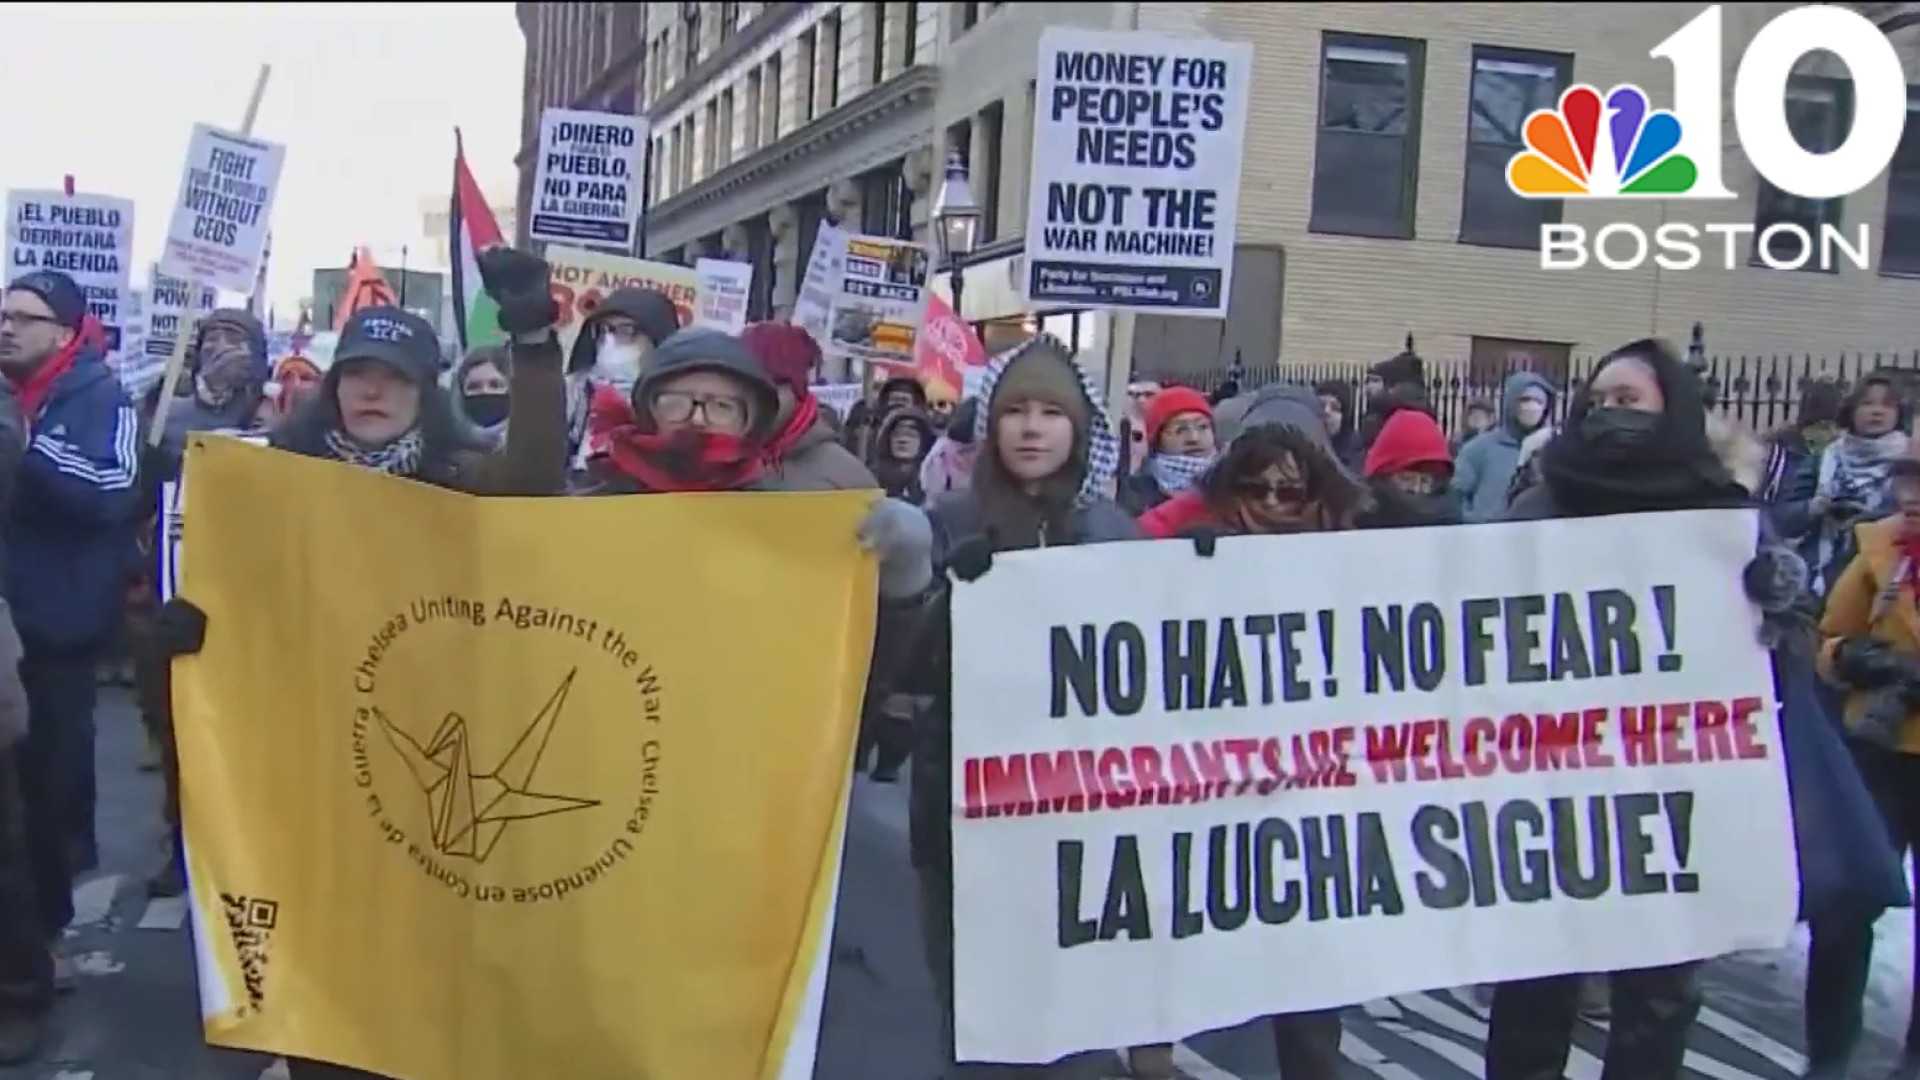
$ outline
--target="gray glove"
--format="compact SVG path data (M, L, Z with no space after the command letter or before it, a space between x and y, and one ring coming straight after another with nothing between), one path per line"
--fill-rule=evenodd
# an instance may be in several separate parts
M932 533L930 521L919 508L898 499L884 498L875 501L856 534L861 547L879 557L879 592L884 599L902 599L919 595L932 583Z

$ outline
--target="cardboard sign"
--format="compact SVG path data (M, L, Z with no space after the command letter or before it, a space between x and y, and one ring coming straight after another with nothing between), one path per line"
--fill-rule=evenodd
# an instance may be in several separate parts
M129 318L130 267L135 205L130 200L98 195L69 195L55 191L10 190L7 197L5 280L11 281L36 270L54 270L71 277L86 295L88 310L106 330L110 357L122 354Z
M1252 45L1146 32L1111 32L1049 25L1040 36L1024 288L1030 304L1065 304L1224 317L1235 243L1242 150L1253 59Z
M194 127L180 189L159 265L165 273L244 295L254 290L262 262L272 204L285 153L285 147L198 124Z
M912 364L915 337L924 314L928 259L925 247L911 241L859 235L847 235L844 264L832 285L832 305L826 342L841 353L868 363Z
M695 311L693 325L709 327L737 334L745 328L753 274L752 264L734 261L702 258L697 260L695 270L697 280Z
M1740 580L1758 535L1754 511L1716 510L1457 527L1225 538L1207 559L1182 539L998 554L992 573L953 591L952 811L957 1049L962 1060L1041 1063L1077 1050L1172 1041L1255 1017L1322 1009L1428 988L1667 965L1785 944L1797 916L1796 850L1770 660Z
M564 353L570 353L582 323L607 294L624 287L650 288L665 293L677 307L681 327L693 324L698 278L696 270L653 261L568 248L549 248L545 256L550 266L550 290L561 309L561 321L555 328Z
M849 234L842 228L823 222L818 226L804 275L798 289L790 321L807 330L826 352L830 343L828 334L836 285L844 271Z
M644 117L548 107L542 117L530 233L534 240L567 243L581 242L627 249L632 247L642 203L642 163L650 126Z

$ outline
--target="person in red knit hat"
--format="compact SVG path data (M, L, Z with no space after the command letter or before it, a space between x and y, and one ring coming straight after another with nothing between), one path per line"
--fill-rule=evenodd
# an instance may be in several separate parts
M1119 495L1122 506L1137 517L1191 487L1215 460L1216 442L1212 407L1205 395L1188 387L1169 387L1152 396L1143 410L1143 427L1150 456L1141 470L1126 479Z
M1373 497L1373 507L1359 516L1356 523L1361 529L1460 524L1463 512L1457 495L1449 489L1454 467L1445 434L1430 414L1405 408L1390 415L1365 458L1364 473Z
M745 327L740 341L758 359L776 386L781 406L773 433L764 449L769 473L783 491L866 489L880 486L871 471L843 445L810 389L810 379L822 359L821 350L806 329L785 323L761 322Z

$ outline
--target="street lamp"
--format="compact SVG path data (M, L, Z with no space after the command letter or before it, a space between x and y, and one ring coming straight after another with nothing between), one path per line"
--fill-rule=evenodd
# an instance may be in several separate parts
M979 225L984 213L971 193L967 165L957 151L949 154L944 179L935 197L932 213L941 254L947 262L953 310L958 317L961 313L964 262L974 249Z

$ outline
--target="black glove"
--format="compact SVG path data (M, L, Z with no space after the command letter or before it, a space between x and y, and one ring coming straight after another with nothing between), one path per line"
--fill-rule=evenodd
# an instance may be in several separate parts
M550 269L546 261L537 256L503 246L496 246L482 251L477 258L485 289L498 305L498 322L501 329L511 334L533 333L556 324L560 317L559 306L549 292Z
M1196 553L1199 557L1210 558L1214 556L1220 533L1216 530L1204 527L1192 529L1188 534L1192 542Z
M963 582L972 582L986 573L992 567L993 547L989 538L982 536L974 536L955 546L949 554L947 564L952 573Z
M189 600L176 596L162 606L156 618L155 629L157 639L165 655L169 658L197 653L203 648L207 622L206 614Z
M1910 659L1898 653L1887 643L1867 637L1851 637L1842 641L1836 649L1834 667L1839 678L1856 689L1871 690L1886 687L1906 679L1914 673L1914 665Z

